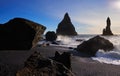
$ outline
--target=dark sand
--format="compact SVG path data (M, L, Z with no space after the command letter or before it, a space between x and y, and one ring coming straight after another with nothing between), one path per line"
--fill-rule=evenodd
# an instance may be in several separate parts
M73 73L77 76L120 76L120 66L113 65L100 63L91 59L91 58L80 57L80 54L77 52L73 50L67 49L69 48L54 46L49 46L45 47L36 47L28 51L21 50L17 51L12 51L14 50L8 51L0 51L0 62L5 63L3 64L8 64L11 72L11 76L15 75L15 72L17 72L17 70L21 69L24 65L24 61L35 51L39 51L43 56L48 57L53 57L55 53L55 51L59 51L61 53L65 51L71 52L72 54L71 63L72 61L72 69Z

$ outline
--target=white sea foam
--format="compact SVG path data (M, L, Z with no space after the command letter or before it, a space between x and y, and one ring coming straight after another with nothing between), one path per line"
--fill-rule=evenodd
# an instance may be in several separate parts
M118 51L113 51L115 50L108 52L104 52L103 50L99 50L96 55L96 57L92 57L93 60L96 60L102 63L112 64L116 65L120 65L120 52Z
M57 38L57 42L58 41L62 42L59 44L62 46L68 47L72 47L77 48L75 47L81 43L81 42L76 41L76 37L75 36L69 37L71 36L58 36Z
M120 65L120 36L107 36L103 37L111 41L113 44L115 48L112 50L108 52L104 52L103 50L99 50L96 54L96 57L92 57L93 60L96 60L102 63L112 64L116 65Z
M96 57L92 57L93 60L96 60L102 63L112 64L116 65L120 65L120 35L115 35L117 36L101 36L111 41L113 44L115 48L115 49L108 52L104 52L103 50L98 50L97 54L96 52ZM60 46L69 47L71 47L76 48L77 46L78 45L82 43L82 42L91 38L97 35L80 35L78 36L70 36L72 37L64 36L58 36L57 41L60 41ZM83 40L81 41L75 41L77 40Z
M112 50L108 52L104 52L103 50L99 50L96 54L96 57L92 57L93 60L96 60L102 63L112 64L116 65L120 65L120 35L115 35L117 36L101 36L111 41L113 44L115 48L115 49ZM85 40L87 40L97 35L78 35L80 36L70 37L64 36L66 37L62 36L59 36L57 40L63 41L62 42L63 46L71 47L75 47L81 43L83 42L78 42L74 40L79 39L80 39L84 41Z

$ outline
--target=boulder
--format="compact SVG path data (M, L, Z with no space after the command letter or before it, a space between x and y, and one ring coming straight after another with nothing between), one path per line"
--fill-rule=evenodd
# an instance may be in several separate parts
M55 41L57 38L57 36L55 32L53 31L48 31L45 35L46 40L49 41Z
M68 13L66 13L63 20L58 24L58 27L56 31L57 35L65 35L72 36L77 35L77 31L76 33L75 28L71 21L70 17L69 17Z
M41 53L35 52L34 54L29 57L25 63L25 65L23 69L19 70L16 74L16 76L74 76L73 73L62 64L53 60L47 58L43 58L40 54Z
M70 70L71 70L71 54L68 52L63 52L61 55L57 50L55 54L55 55L52 59L63 64L64 65Z
M113 49L114 47L112 43L110 41L99 36L96 36L92 38L87 41L85 41L79 45L77 46L76 50L82 53L87 55L88 56L95 56L96 52L100 49L103 49L105 51L109 51Z
M0 50L28 50L34 47L34 45L35 47L37 43L41 38L42 40L41 36L45 30L47 28L42 25L26 19L20 18L15 18L11 20L4 24L1 24L0 27Z
M103 34L101 35L113 35L113 34L110 27L111 25L111 21L109 17L108 17L106 22L107 24L106 28L103 29Z

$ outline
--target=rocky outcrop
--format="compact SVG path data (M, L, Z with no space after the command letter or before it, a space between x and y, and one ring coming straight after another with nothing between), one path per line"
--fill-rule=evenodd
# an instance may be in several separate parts
M43 32L44 32L46 28L42 25L31 21L26 19L20 18L15 18L13 19L8 22L4 24L1 24L0 29L0 50L28 50L35 46L37 42L41 39L41 34L43 34Z
M106 28L104 29L103 30L103 34L101 35L113 35L113 34L110 28L111 24L110 18L108 17L106 22L107 24Z
M54 58L53 56L53 60L54 60L63 64L70 70L71 70L71 54L69 52L65 52L61 54L57 51L56 52Z
M71 21L69 16L68 13L66 13L63 20L58 24L58 27L56 31L57 35L69 35L67 36L77 35L77 31L76 33L75 28Z
M63 64L60 63L50 59L44 58L39 54L41 53L35 52L34 54L29 57L25 63L25 65L23 69L19 70L16 74L16 76L74 76L72 72L66 68Z
M49 41L55 41L57 38L57 36L55 32L53 31L48 31L45 35L46 40Z
M105 51L109 51L113 49L114 47L112 43L110 41L103 38L99 36L95 36L97 37L94 37L88 40L89 41L84 41L82 44L78 45L76 50L82 53L87 55L88 56L95 56L96 52L100 49L103 49Z

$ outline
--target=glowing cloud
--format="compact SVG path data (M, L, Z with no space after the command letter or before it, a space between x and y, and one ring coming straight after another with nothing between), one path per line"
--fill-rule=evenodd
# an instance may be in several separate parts
M111 0L110 5L115 9L120 9L120 0Z

